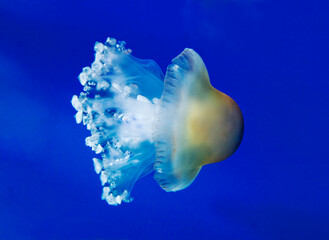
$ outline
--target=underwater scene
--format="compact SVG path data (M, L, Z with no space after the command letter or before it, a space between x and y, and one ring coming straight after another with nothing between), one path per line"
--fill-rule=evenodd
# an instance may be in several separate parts
M0 106L3 112L0 122L0 240L44 240L225 239L267 240L286 239L329 239L329 140L329 96L326 91L329 86L329 1L272 1L268 0L96 1L26 1L0 1L0 82L3 88L0 94Z

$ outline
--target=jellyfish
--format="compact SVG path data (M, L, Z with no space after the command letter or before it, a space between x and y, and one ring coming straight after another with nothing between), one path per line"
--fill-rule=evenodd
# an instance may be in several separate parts
M74 95L71 102L77 112L75 118L77 123L83 123L92 134L84 141L99 157L93 158L94 168L100 179L103 188L102 199L106 200L108 204L115 205L132 201L131 192L136 182L145 176L154 172L154 178L161 188L169 193L185 189L193 182L203 165L219 162L231 156L237 149L241 142L243 135L243 117L239 107L235 101L227 95L217 90L211 85L206 67L202 59L194 50L187 48L175 58L167 68L165 76L154 60L138 59L131 54L131 50L126 48L124 41L118 41L113 38L108 38L105 43L95 42L95 59L90 67L84 67L78 78L83 86L83 91L79 96Z

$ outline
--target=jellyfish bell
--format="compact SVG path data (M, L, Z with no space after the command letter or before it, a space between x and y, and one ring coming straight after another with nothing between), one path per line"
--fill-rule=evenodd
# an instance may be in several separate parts
M167 191L176 191L181 190L189 186L197 176L202 166L208 164L221 161L232 155L238 147L242 139L243 133L243 119L242 114L237 104L228 96L212 87L210 83L208 73L204 63L199 55L193 49L185 49L181 54L174 59L167 69L166 75L164 81L164 90L158 107L155 131L156 160L154 166L156 172L154 177L161 187Z
M203 165L221 161L229 157L238 147L241 141L243 133L243 120L241 112L238 106L231 98L215 89L211 86L206 68L200 56L191 49L185 49L180 55L173 59L164 76L159 66L152 60L142 60L131 55L131 50L125 48L125 42L118 42L113 38L108 38L105 44L95 43L95 60L90 67L85 67L79 77L80 82L83 86L83 92L78 96L73 96L72 105L78 111L75 116L77 123L83 123L92 134L86 138L86 145L92 148L100 157L93 159L95 171L99 174L103 190L102 199L106 200L108 204L113 205L132 201L131 192L135 183L143 177L155 171L154 177L160 186L166 191L177 191L188 187L193 181Z

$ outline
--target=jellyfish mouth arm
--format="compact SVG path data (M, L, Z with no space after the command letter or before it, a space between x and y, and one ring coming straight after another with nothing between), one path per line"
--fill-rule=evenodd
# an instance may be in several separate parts
M110 205L117 205L123 202L130 202L132 199L130 195L134 185L140 178L152 172L155 155L154 142L152 130L153 128L157 101L161 96L163 85L162 79L163 75L157 64L151 60L143 60L133 57L130 50L125 48L124 42L118 42L110 37L105 44L95 43L95 60L90 67L85 67L79 77L80 82L84 87L83 92L78 96L73 96L72 105L77 110L76 119L77 123L83 123L92 134L86 138L86 143L99 157L93 159L95 171L99 174L103 190L102 199L106 200Z

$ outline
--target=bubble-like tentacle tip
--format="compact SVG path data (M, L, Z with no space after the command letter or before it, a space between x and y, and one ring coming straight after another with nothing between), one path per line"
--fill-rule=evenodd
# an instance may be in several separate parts
M109 37L104 44L96 42L95 47L95 60L90 67L84 67L78 78L83 86L83 92L78 96L73 96L72 103L77 112L75 116L77 123L83 123L92 134L86 138L86 145L92 148L95 153L102 157L93 159L95 170L99 175L103 188L102 199L106 200L110 205L115 205L132 200L130 193L136 181L152 171L154 159L154 150L151 133L152 124L155 108L156 97L160 98L162 90L162 83L159 77L163 75L159 67L151 60L140 60L130 55L131 50L125 48L125 42ZM153 91L149 92L143 90L143 84L146 84L151 81L154 86Z

